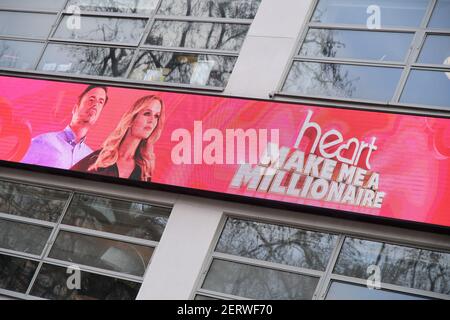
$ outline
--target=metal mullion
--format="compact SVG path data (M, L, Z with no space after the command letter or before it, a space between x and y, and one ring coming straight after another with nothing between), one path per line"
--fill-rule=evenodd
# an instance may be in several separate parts
M252 299L244 297L234 295L230 294L222 293L221 292L204 289L199 289L196 294L200 294L210 296L216 298L227 300L252 300Z
M114 12L89 11L87 11L81 10L80 15L81 16L86 16L112 18L136 19L149 19L149 15L139 14L133 14ZM74 15L74 11L69 11L66 9L61 13L64 15Z
M432 298L450 300L450 295L443 294L430 291L403 286L380 282L380 289L397 292L398 293L404 293L419 296L429 297ZM335 274L331 274L331 280L342 282L349 284L361 285L367 287L367 279L356 278L348 276L341 275Z
M40 260L40 255L36 255L9 249L0 248L0 255L8 256L13 257L25 259L30 260L37 262L41 261Z
M127 69L125 73L123 78L125 79L129 79L129 77L137 60L140 50L145 43L148 37L155 20L156 12L159 10L161 3L162 0L158 0L158 2L152 14L148 19L141 38L138 44L136 49L133 53L133 56Z
M0 295L2 295L15 298L27 300L30 299L26 294L17 292L16 291L12 291L5 289L0 288Z
M244 24L251 25L253 20L254 19L244 19L222 18L208 17L186 16L179 16L159 15L155 15L155 20L174 21L192 22L207 23L233 24Z
M391 61L382 61L367 59L345 58L323 57L314 57L302 55L294 56L294 61L305 60L312 61L325 62L336 63L351 64L355 63L360 64L367 66L394 66L403 67L405 62Z
M55 21L53 26L51 27L49 32L45 40L45 43L42 49L40 54L38 55L35 63L31 69L33 70L37 70L37 68L42 58L43 57L49 42L49 38L55 33L59 24L62 20L63 12L64 9L67 5L70 0L66 0L63 5L61 10L60 10L56 16L54 21Z
M431 64L418 63L414 63L412 64L411 65L411 69L418 70L438 71L444 72L448 72L450 67L450 65Z
M427 29L426 32L427 34L434 35L450 36L450 30L448 29Z
M59 230L58 226L62 221L66 212L67 212L74 195L73 191L66 201L66 203L62 212L58 219L58 221L52 231L42 252L40 257L40 261L36 269L32 279L26 292L26 294L29 294L40 270L43 264L43 261L50 251L53 244L55 240Z
M421 27L382 27L378 29L368 29L367 25L347 24L340 24L312 22L310 22L309 25L310 28L334 29L347 30L363 31L384 32L396 32L413 33L419 30Z
M196 294L197 290L201 289L204 282L214 260L213 253L214 255L215 250L229 218L229 216L223 213L218 224L212 240L210 247L208 251L207 257L202 265L201 271L195 283L193 291L191 292L190 299L194 299Z
M96 267L91 266L77 263L75 262L70 262L62 260L46 257L43 263L66 268L73 266L76 266L82 271L98 275L105 276L138 283L143 283L143 277L133 275Z
M0 11L16 12L23 13L29 13L48 14L52 14L56 16L61 11L57 10L54 11L50 10L45 10L21 9L16 9L0 8Z
M411 103L403 103L399 101L399 102L390 105L397 107L404 108L406 109L404 110L417 110L421 112L423 111L423 113L419 113L419 115L424 116L430 116L430 111L433 112L439 112L437 116L445 118L449 118L450 117L449 113L449 109L448 107L444 107L432 105L426 105ZM445 112L444 115L440 112Z
M32 225L52 228L56 226L56 223L38 219L26 217L19 216L17 215L0 212L0 219L16 222Z
M411 70L411 64L415 62L420 54L421 48L425 40L426 34L426 27L431 17L434 8L436 4L437 0L431 0L428 6L421 23L420 28L418 28L413 40L412 46L403 71L400 79L398 83L397 87L391 100L391 103L398 103L404 90L408 78Z
M132 43L126 43L110 41L92 40L84 40L72 39L56 38L52 37L48 39L52 43L74 44L78 45L79 44L91 46L106 46L109 48L117 48L132 49L136 49L137 45L138 44Z
M81 235L91 236L96 238L100 238L114 241L118 241L123 242L129 244L133 244L138 245L155 248L157 247L158 243L157 241L140 239L118 234L96 230L88 229L69 225L61 224L59 227L59 231L64 231L74 233Z
M174 52L185 53L205 54L212 55L229 56L238 57L239 53L239 51L229 51L214 49L193 48L183 47L174 47L162 46L148 45L144 45L140 48L143 49L154 51Z
M336 264L343 245L346 237L343 235L339 236L339 237L335 247L333 250L329 260L324 274L319 281L314 294L313 299L322 300L325 298L331 278L332 272Z
M213 259L223 260L231 262L259 267L272 270L293 273L301 275L314 277L319 278L323 275L323 271L320 271L298 267L286 265L279 263L277 263L238 256L223 253L215 252L212 255Z
M40 38L36 37L34 38L23 36L14 36L4 35L0 35L0 39L3 40L21 41L34 42L43 43L45 44L46 39L44 38Z
M120 43L106 42L102 42L86 40L75 40L59 39L49 38L48 40L48 44L52 44L73 45L77 46L94 47L109 48L128 49L135 50L137 46L130 46L124 45Z
M309 62L328 63L332 64L355 65L359 66L378 67L382 67L395 68L399 69L404 67L403 63L385 62L378 62L371 60L365 60L343 59L339 59L319 58L302 56L301 58L294 57L294 61L303 62Z
M340 25L342 24L330 25L318 24L311 22L309 28L310 29L320 29L333 30L356 31L365 31L373 33L404 33L413 34L419 29L411 30L403 28L398 29L396 28L388 28L372 29L368 29L367 26L363 27L363 26L354 27L353 25Z

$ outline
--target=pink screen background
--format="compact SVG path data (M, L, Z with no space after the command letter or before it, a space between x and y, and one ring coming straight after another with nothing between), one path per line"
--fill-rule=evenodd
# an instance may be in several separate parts
M96 124L88 133L87 144L96 151L108 135L115 127L124 112L140 97L150 94L160 95L166 107L166 123L161 136L155 145L156 167L151 182L163 184L314 206L450 227L450 136L450 120L436 118L319 107L241 99L108 87L109 100ZM376 135L378 149L371 157L372 169L380 174L380 191L387 192L381 209L365 208L322 201L234 189L228 187L239 165L174 164L171 159L171 150L178 143L170 141L173 130L184 128L193 132L194 121L202 121L204 131L211 127L224 131L228 129L280 129L280 146L292 147L303 124L308 110L313 111L312 121L321 125L323 132L332 129L340 130L346 140L352 137L367 141ZM28 147L32 138L42 133L62 130L70 121L72 108L86 85L80 84L6 77L0 77L0 159L13 162L20 162Z

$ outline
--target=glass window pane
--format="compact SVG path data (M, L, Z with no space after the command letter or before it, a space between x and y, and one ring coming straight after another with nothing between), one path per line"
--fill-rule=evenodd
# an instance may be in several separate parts
M65 14L54 35L55 38L59 38L75 40L105 41L112 42L117 42L125 45L126 44L137 45L142 37L147 20L142 19L110 18L82 16L80 22L82 27L79 29L69 29L67 26L70 16Z
M432 291L445 294L450 294L450 253L444 253L383 243L365 240L351 238L347 238L345 241L333 273L364 279L371 275L367 274L368 266L375 265L381 269L381 282L403 286L423 290Z
M386 102L390 100L394 93L402 71L400 68L377 67L324 63L302 62L294 62L283 88L283 92L301 95L335 97L374 100Z
M52 222L56 222L60 216L69 197L69 193L61 191L31 186L0 181L0 212L31 218L44 220Z
M340 282L332 281L328 292L325 300L428 300L427 298L408 294L404 293L385 290L379 289L370 289L366 287L359 285L351 284Z
M123 273L139 276L143 276L146 268L154 249L149 247L111 240L107 239L61 231L58 235L56 240L50 252L49 257L57 259L94 267L111 270Z
M262 0L223 0L219 1L215 0L163 0L157 14L164 15L192 16L209 17L236 18L249 19L253 19Z
M450 28L450 0L438 0L429 23L428 26L432 28Z
M37 1L23 0L0 0L0 8L11 8L15 9L36 10L57 10L61 9L65 2L65 0L41 0Z
M16 41L8 40L0 40L0 68L32 69L35 64L44 45L43 43L33 42Z
M137 295L141 284L134 282L124 280L81 271L80 276L80 289L69 289L67 285L69 278L73 273L67 273L68 269L63 267L46 264L44 264L40 270L32 289L30 293L31 295L54 300L134 300Z
M212 23L200 22L166 21L159 20L155 22L146 41L146 44L171 47L185 47L192 48L215 49L235 51L239 51L249 28L249 25L237 24Z
M0 220L0 247L7 249L38 255L41 254L50 235L52 229L50 228L33 225L5 220Z
M314 277L301 275L288 272L280 271L233 262L218 260L214 260L210 268L203 284L203 288L214 291L254 299L265 299L278 300L311 299L313 295L319 279Z
M438 64L442 64L450 66L450 36L432 35L427 35L426 39L420 54L418 61L420 63Z
M20 12L0 11L0 35L9 36L16 36L31 37L46 38L48 35L55 20L56 16L55 14L27 13Z
M129 78L137 80L158 81L163 82L189 84L201 86L208 86L225 87L233 68L237 57L229 56L208 55L202 54L173 52L153 51L143 51L140 52L136 63Z
M134 202L130 202L77 194L73 199L63 220L63 224L73 225L79 227L120 234L128 236L150 240L159 241L161 237L168 220L170 209Z
M301 55L316 57L346 58L361 59L367 59L379 61L404 61L413 37L413 33L378 32L370 31L359 31L332 29L318 29L310 28L299 53Z
M450 71L445 72L422 70L412 70L409 75L408 79L399 102L436 106L450 108Z
M360 0L356 1L352 0L320 0L316 8L312 18L313 22L366 25L373 20L369 18L374 14L372 10L367 13L369 6L378 6L380 11L380 19L381 27L392 26L417 27L420 26L430 0Z
M29 285L38 265L38 262L10 256L4 255L0 255L0 288L21 293L25 293Z
M38 70L50 72L63 72L68 73L92 75L116 77L120 77L124 76L133 55L134 50L122 48L110 48L90 46L70 45L49 44L46 49L42 58L38 66Z
M69 6L78 6L81 10L88 11L93 11L117 13L122 13L133 14L133 13L145 15L151 14L156 8L157 4L159 0L69 0L66 8L69 8Z
M234 219L228 219L217 245L216 251L240 256L306 268L321 270L325 270L327 264L337 240L337 236L328 234L302 230L289 227L261 223Z

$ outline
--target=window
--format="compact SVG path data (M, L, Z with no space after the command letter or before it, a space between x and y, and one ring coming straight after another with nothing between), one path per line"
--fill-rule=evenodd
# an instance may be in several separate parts
M411 1L399 0L317 0L308 24L304 31L299 48L279 89L280 94L310 98L325 98L429 108L450 109L450 76L450 29L449 20L450 0L415 0ZM376 14L377 10L380 14L378 20Z
M40 297L46 299L135 299L148 264L167 223L170 212L169 208L149 204L63 190L57 190L43 187L0 181L0 295L4 295L22 298ZM74 270L80 270L80 289L67 287L68 278L72 275Z
M337 243L338 236L330 234L305 230L289 227L229 218L226 223L215 249L210 266L198 293L205 296L228 298L273 299L312 299L317 289L320 278L324 273L330 260L333 250Z
M225 224L195 296L197 300L208 299L393 299L398 300L450 299L450 253L441 252L334 234L246 220L229 217ZM374 274L374 269L378 270L380 288L372 288L368 284Z
M11 1L0 1L0 68L21 70L35 70L45 73L60 73L73 74L79 77L89 76L128 79L133 82L158 84L167 83L173 86L188 86L222 91L226 86L252 21L262 0L67 0L30 2L25 0ZM20 40L31 40L34 42L25 42Z

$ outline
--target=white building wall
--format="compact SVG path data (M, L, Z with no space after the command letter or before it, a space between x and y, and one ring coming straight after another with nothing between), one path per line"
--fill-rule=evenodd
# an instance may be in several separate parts
M298 46L298 38L307 17L308 13L312 6L313 0L263 0L260 6L241 49L240 54L226 88L224 94L254 98L269 99L269 93L276 90L289 63L291 58Z

